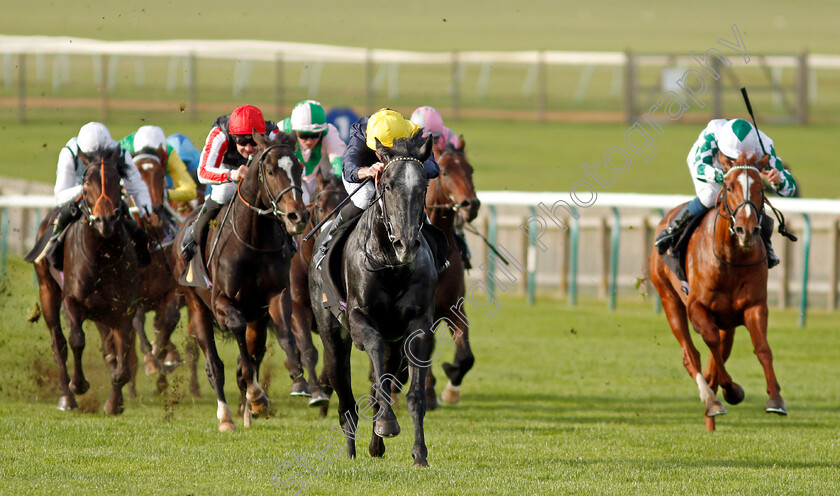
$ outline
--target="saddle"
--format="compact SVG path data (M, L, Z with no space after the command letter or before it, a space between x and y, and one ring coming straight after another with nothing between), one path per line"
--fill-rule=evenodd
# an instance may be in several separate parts
M671 248L664 254L660 255L665 265L669 267L679 279L682 283L682 291L687 295L689 290L685 268L686 255L689 242L693 233L702 222L706 215L697 215L686 224L679 235L678 239L673 244Z

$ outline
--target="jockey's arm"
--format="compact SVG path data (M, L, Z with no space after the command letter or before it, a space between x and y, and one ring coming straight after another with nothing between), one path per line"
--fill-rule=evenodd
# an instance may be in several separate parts
M427 160L423 163L425 172L428 179L433 179L439 176L440 170L432 152Z
M63 147L59 155L56 174L56 181L54 189L54 197L56 205L60 206L72 201L79 197L82 193L83 189L82 185L78 183L75 168L75 160L71 151L67 147Z
M710 133L704 136L704 140L701 146L697 148L696 154L693 158L693 176L702 182L723 184L723 175L722 171L714 166L715 157L719 151L717 145L715 134Z
M780 196L789 197L794 196L796 192L796 183L792 175L784 166L781 160L776 154L773 141L763 132L759 131L764 148L767 152L768 164L768 168L775 169L780 174L780 182L772 185Z
M205 145L202 150L197 172L197 176L200 183L213 185L226 183L231 181L231 170L221 167L228 145L227 135L218 127L214 127L208 136Z
M196 185L187 171L186 166L179 156L176 150L172 149L167 161L166 168L167 173L172 177L174 187L168 191L168 196L170 200L180 202L187 202L196 198Z
M143 180L141 175L128 151L123 150L122 158L124 163L120 170L125 189L130 194L142 217L153 213L153 208L147 186Z
M338 130L332 124L328 124L328 131L324 137L322 143L322 152L327 155L333 173L337 176L341 177L343 167L342 156L347 146L341 139Z
M367 119L363 119L351 125L351 131L348 143L342 155L343 175L344 180L350 183L360 183L364 179L359 177L359 172L363 167L367 167L379 161L374 151L369 149L366 144L366 131Z

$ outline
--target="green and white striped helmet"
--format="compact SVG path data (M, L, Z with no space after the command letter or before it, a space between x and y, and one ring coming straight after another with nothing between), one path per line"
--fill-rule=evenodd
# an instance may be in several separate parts
M756 131L750 123L742 119L731 119L719 130L717 138L718 149L727 157L737 159L743 152L747 155L756 155L761 156L761 149Z
M291 114L290 120L292 130L296 132L304 132L317 133L327 130L327 124L324 110L319 102L312 100L305 100L296 104Z

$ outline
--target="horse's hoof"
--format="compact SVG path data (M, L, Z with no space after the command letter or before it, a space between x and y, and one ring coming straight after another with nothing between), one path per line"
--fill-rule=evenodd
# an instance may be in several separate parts
M415 460L413 464L414 467L429 467L429 465L427 461L425 460Z
M371 457L383 457L386 451L384 441L379 437L374 437L371 441L369 448L369 453Z
M231 421L223 421L219 423L219 428L218 428L220 432L225 432L234 431L235 429L235 424Z
M300 377L293 382L290 394L292 396L302 396L311 397L311 393L309 389L308 385L304 379Z
M267 396L263 395L262 397L254 401L250 401L250 409L245 411L246 416L249 410L254 415L259 416L267 411L270 404L270 402Z
M714 416L726 414L727 412L724 406L716 399L711 405L707 407L705 413L706 417L714 417Z
M74 396L70 395L64 395L66 396L61 396L58 402L58 409L62 411L70 411L78 408L77 402Z
M168 352L162 364L167 367L173 368L173 369L183 364L183 360L177 350L173 346Z
M457 404L460 400L460 386L456 386L452 385L450 380L445 387L441 395L442 401L448 404Z
M329 404L329 397L321 391L316 391L311 397L308 403L310 407L315 407L319 406L323 404Z
M374 433L378 436L382 438L388 438L397 436L400 432L400 427L396 419L388 420L379 419L381 420L376 420L374 428Z
M426 402L427 410L430 411L436 410L440 405L441 403L438 397L433 395L434 396L429 396L426 398Z
M322 418L326 418L328 414L329 410L329 401L325 402L320 405L319 417Z
M163 394L167 391L169 387L168 382L166 376L161 374L158 378L156 382L156 384L157 390L159 394Z
M115 403L110 399L106 401L104 409L105 413L109 415L117 415L123 413L124 407L121 403Z
M765 409L765 413L773 413L784 416L788 415L786 407L783 400L772 400L772 399L767 402Z
M736 405L743 401L745 394L744 389L738 384L733 382L731 387L728 389L723 389L724 400L731 405Z
M160 372L160 366L159 362L155 359L151 353L144 354L144 370L146 375L149 376L156 374Z
M69 385L69 390L76 395L81 395L86 393L90 389L90 384L83 378L82 381L78 383L71 381Z
M137 396L136 386L133 384L129 384L128 389L128 394L131 399L136 399L138 395Z

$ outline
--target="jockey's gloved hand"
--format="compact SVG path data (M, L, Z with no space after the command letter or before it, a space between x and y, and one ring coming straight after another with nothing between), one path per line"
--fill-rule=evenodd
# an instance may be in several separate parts
M156 227L160 224L160 220L156 213L152 212L150 212L143 216L143 222L154 227Z
M244 171L242 171L243 167L239 167L241 168L234 169L230 171L230 180L233 181L237 182L241 179L244 174Z

